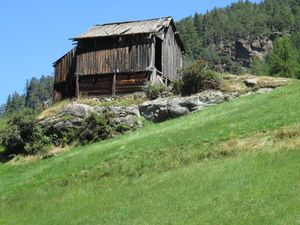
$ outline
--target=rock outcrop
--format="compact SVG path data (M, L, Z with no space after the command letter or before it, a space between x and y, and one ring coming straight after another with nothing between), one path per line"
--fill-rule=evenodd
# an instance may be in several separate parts
M268 36L259 36L254 39L250 38L239 39L234 42L226 44L223 43L218 46L218 52L223 56L229 56L232 61L240 63L244 67L249 67L251 63L251 58L254 57L258 58L260 60L264 60L269 52L273 50L273 45L274 41L277 37L281 37L287 34L279 32L275 32ZM226 65L215 65L216 69L222 71L227 71Z
M109 107L97 106L91 106L83 104L73 103L68 105L63 108L58 112L51 116L43 119L38 122L47 132L55 135L60 136L65 132L67 132L71 129L79 130L82 127L84 119L88 117L92 113L104 114L107 116L110 127L116 127L118 132L123 132L127 130L132 130L141 127L142 125L139 120L140 115L138 107L131 107L113 106Z
M132 130L142 126L139 119L140 115L153 122L161 122L173 118L179 117L195 111L200 110L209 106L227 101L240 96L245 96L257 93L263 93L268 92L276 88L287 84L289 80L285 78L259 77L246 75L242 76L236 76L232 75L226 77L226 89L222 89L222 91L212 90L204 91L194 95L185 97L177 96L172 96L156 99L151 101L147 101L138 106L127 107L121 106L91 106L86 104L72 103L64 107L54 114L40 120L38 123L50 133L60 135L66 132L70 129L74 129L78 130L82 127L84 119L88 117L91 113L95 113L107 115L108 122L111 127L115 127L117 132L123 132L127 130Z
M211 90L207 90L209 91L204 91L195 95L187 97L177 97L161 98L151 101L144 102L139 108L141 115L145 117L145 118L154 122L161 122L173 118L179 117L187 114L194 111L205 108L207 106L223 102L229 100L232 96L223 93L219 91Z

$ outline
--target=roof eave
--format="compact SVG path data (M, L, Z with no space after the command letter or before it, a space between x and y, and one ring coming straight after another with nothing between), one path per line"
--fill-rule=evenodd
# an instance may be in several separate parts
M115 34L111 35L99 36L83 37L79 37L69 38L69 40L76 41L87 39L100 38L112 37L127 36L141 35L144 34L155 34L158 32L139 32L141 33L125 34Z

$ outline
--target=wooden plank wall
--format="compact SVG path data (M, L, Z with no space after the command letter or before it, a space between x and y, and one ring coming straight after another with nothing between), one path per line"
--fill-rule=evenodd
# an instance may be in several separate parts
M80 76L79 81L79 88L80 96L89 97L109 96L113 94L118 95L122 95L130 93L139 92L143 91L146 84L148 78L148 74L144 73L132 73L128 74L116 74L115 85L113 87L113 80L114 74L106 75L86 75Z
M76 71L78 75L108 74L111 74L116 72L121 73L144 71L149 67L151 54L151 49L150 40L148 39L148 35L127 35L129 36L111 37L107 37L99 39L88 39L79 41L78 46L78 51Z
M162 45L162 68L164 76L165 76L171 81L173 81L179 78L179 76L178 69L182 68L183 64L183 55L182 51L175 38L175 35L172 26L170 26L167 31L166 34L165 38Z
M75 97L75 85L74 81L75 77L76 61L76 48L74 48L66 54L55 63L54 67L55 67L54 71L55 77L54 86L53 97L53 101L56 102L61 100L65 98Z
M112 94L112 76L110 75L100 75L102 76L97 75L94 75L90 76L80 76L79 81L79 90L80 96L95 97L103 95L107 96Z
M116 95L121 95L129 93L140 92L144 91L144 87L145 87L147 82L148 76L146 73L134 73L132 74L118 74L116 77Z

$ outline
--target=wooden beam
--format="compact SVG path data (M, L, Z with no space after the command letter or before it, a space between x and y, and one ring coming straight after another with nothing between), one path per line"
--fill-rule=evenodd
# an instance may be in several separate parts
M76 75L76 98L79 98L80 96L79 83L79 75Z
M112 95L115 96L116 92L116 72L113 76L112 83Z
M152 36L151 45L151 55L150 64L150 68L153 69L155 68L155 47L156 43L155 38L156 37Z

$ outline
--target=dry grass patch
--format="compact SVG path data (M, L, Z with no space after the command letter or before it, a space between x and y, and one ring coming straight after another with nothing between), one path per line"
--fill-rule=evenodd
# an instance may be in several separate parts
M91 106L107 106L105 107L112 106L127 106L138 105L142 103L146 100L146 96L143 94L132 94L128 95L108 98L99 99L97 98L81 98L76 101L77 103L90 105Z
M54 115L60 111L67 105L71 103L71 101L69 100L64 100L62 101L54 104L54 105L47 109L42 112L37 118L38 120L42 120L48 117L50 117Z
M243 75L239 76L230 74L227 74L223 76L223 82L221 86L221 91L226 92L237 92L239 95L244 94L248 92L255 91L261 88L275 88L279 87L284 86L290 83L291 79L279 77L261 76L256 76L248 74ZM245 81L250 79L258 81L256 86L252 87L248 87L245 83Z
M264 151L271 152L276 152L280 150L291 150L300 149L300 124L295 125L281 128L276 130L263 133L259 133L254 135L250 137L245 138L231 139L218 145L216 149L218 149L212 153L217 155L221 153L226 155L231 155L235 153L244 152Z

